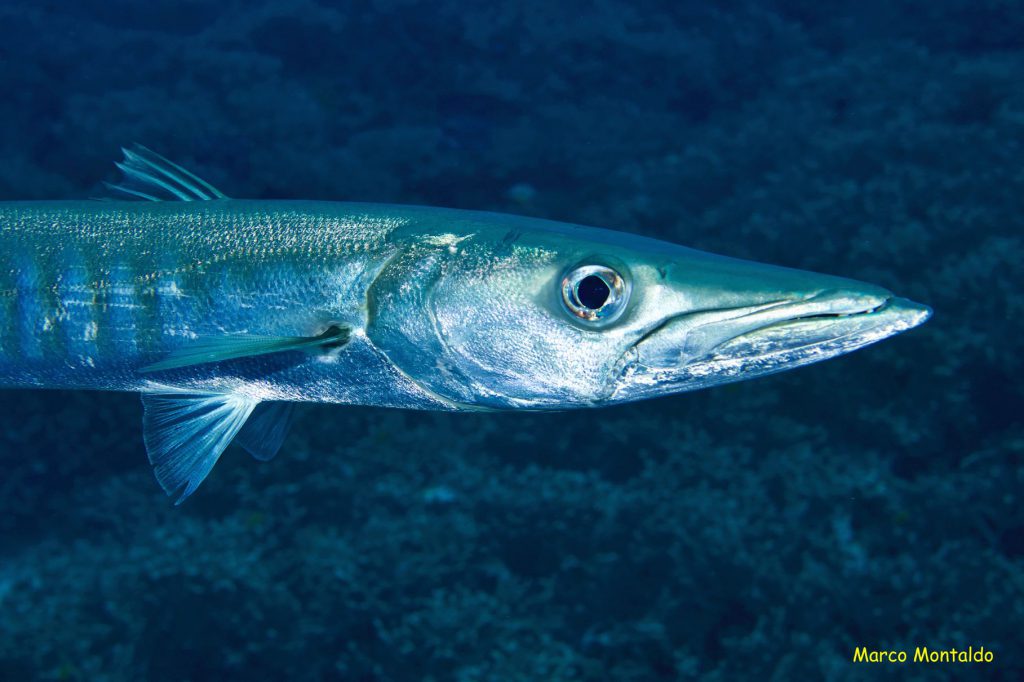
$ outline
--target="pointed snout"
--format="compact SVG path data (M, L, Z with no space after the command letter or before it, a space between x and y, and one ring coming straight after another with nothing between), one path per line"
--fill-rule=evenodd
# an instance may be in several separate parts
M659 303L664 314L659 324L653 326L636 342L624 358L616 398L625 399L694 389L781 371L844 354L922 324L932 315L929 307L895 296L884 288L854 280L709 255L704 261L694 258L675 263L667 277Z
M903 298L893 297L888 302L887 309L887 313L891 315L908 329L921 325L928 320L932 316L933 312L929 306L922 304Z

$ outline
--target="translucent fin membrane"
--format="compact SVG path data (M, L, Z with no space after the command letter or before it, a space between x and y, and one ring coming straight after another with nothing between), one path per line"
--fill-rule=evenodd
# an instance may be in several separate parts
M141 145L136 144L129 148L123 148L124 160L115 164L122 173L121 183L104 183L117 197L149 201L203 201L229 198L216 188L189 171Z
M171 352L165 359L145 367L141 370L146 373L179 369L207 363L217 362L281 352L299 350L330 349L343 347L349 341L350 329L346 326L334 325L315 337L279 337L252 335L246 335L202 338L191 342Z
M272 459L278 452L286 436L294 415L295 402L269 402L258 405L236 437L235 442L243 447L257 460L266 461Z
M224 450L243 426L258 403L255 399L230 393L199 393L170 389L166 392L142 392L144 411L143 425L146 448L158 482L168 495L180 493L176 505L192 494L209 473Z

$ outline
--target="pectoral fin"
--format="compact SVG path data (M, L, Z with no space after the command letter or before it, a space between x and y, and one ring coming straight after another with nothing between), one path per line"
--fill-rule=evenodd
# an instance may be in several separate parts
M311 337L283 337L248 335L229 336L198 339L170 353L167 358L143 368L142 372L156 372L215 362L294 350L332 349L343 346L349 341L350 329L344 326L333 325L321 334Z
M236 442L244 448L257 460L266 461L272 459L278 452L286 436L294 414L294 402L268 402L258 405L236 437Z
M173 495L184 488L176 501L176 505L192 494L209 473L221 454L242 427L259 402L253 398L230 393L204 393L169 391L142 393L144 415L143 419L144 439L148 455L158 482L168 495Z

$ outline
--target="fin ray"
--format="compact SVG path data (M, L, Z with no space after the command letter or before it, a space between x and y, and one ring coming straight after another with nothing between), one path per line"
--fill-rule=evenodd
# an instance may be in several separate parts
M119 192L132 196L145 201L161 201L160 198L150 194L123 186L116 185L112 183L104 181L103 185L112 191ZM110 200L105 197L100 200Z
M339 347L348 342L349 327L333 326L320 335L313 337L285 337L250 335L215 337L199 339L171 352L166 358L143 368L143 372L152 372L183 368L196 365L294 350L306 350L319 347Z
M150 201L177 200L184 201L199 201L223 199L229 198L212 185L179 165L139 144L135 144L128 148L122 148L123 160L114 164L122 173L121 183L104 183L111 191L125 195L129 198Z
M147 453L158 482L168 495L180 494L175 504L179 504L196 490L209 473L224 450L242 427L259 402L253 398L232 393L207 393L169 390L165 392L145 392L141 394L144 408L143 425Z

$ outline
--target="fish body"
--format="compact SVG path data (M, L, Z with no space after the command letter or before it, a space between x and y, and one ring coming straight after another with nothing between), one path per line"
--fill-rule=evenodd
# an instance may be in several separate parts
M133 391L143 392L157 385L197 391L241 390L262 399L436 408L446 407L396 370L366 339L369 286L401 249L407 234L444 220L444 215L423 209L324 202L227 200L204 202L11 202L0 204L0 381L4 386ZM343 352L258 355L244 362L204 364L162 372L143 371L175 350L205 338L311 337L337 325L353 330Z
M141 147L125 151L124 182L112 189L139 201L69 202L12 202L0 204L0 386L135 391L143 395L145 444L159 481L169 494L191 495L233 438L261 460L275 455L296 402L327 402L445 410L554 409L601 406L700 388L788 369L848 352L922 323L931 311L874 286L852 280L723 257L635 235L511 215L426 207L301 201L233 200L177 165Z

